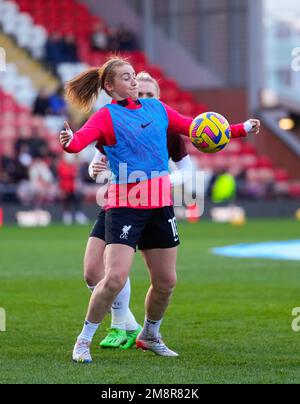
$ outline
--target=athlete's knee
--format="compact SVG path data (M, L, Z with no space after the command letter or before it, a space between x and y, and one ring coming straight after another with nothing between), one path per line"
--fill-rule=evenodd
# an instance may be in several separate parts
M152 282L152 286L154 289L156 291L161 294L167 295L171 295L176 287L177 279L176 273L172 274L166 278L162 280L159 280Z
M105 277L104 282L104 288L106 288L109 292L113 294L117 294L121 291L125 284L127 280L127 277L124 275L119 273L117 274L109 274Z
M85 260L84 265L84 279L88 286L94 286L98 284L103 277L103 276L100 265L88 260Z

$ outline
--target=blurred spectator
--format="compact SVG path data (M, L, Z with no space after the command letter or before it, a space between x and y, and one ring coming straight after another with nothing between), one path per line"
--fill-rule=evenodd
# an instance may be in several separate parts
M56 68L58 64L62 62L64 59L64 55L65 43L61 34L57 32L51 34L48 39L45 46L45 57L47 65L55 72L56 72Z
M77 46L76 44L74 35L70 34L63 39L63 53L60 62L72 63L76 63L79 61L78 57Z
M50 107L49 96L46 90L45 89L41 89L37 97L34 102L33 107L33 114L37 115L38 116L45 116L50 113Z
M108 38L108 50L112 52L118 52L120 49L120 45L118 37L118 29L116 28L110 28Z
M55 195L55 185L53 176L48 166L44 160L40 158L35 158L32 162L28 168L28 172L27 177L22 180L18 188L18 196L20 200L23 205L33 207L37 209L42 208L46 204L53 202Z
M108 45L109 41L108 34L104 25L100 22L94 26L93 32L91 38L91 46L92 50L99 51L107 51L108 49Z
M12 201L17 202L19 194L19 190L20 186L28 186L29 174L29 168L32 163L32 158L30 154L29 147L27 143L24 142L19 144L18 148L18 152L15 158L14 147L6 145L4 149L4 153L0 160L0 192L5 201L11 202Z
M18 185L17 192L18 197L22 204L29 205L31 200L30 198L29 185L29 168L32 163L32 157L31 157L29 145L25 144L20 145L20 150L15 161L15 165L14 182Z
M14 178L16 169L15 159L14 154L15 154L13 145L11 144L4 143L3 152L2 156L0 156L0 201L9 202L16 201L16 188L14 184L15 180Z
M30 148L31 138L31 128L28 126L24 126L20 128L20 130L19 135L15 143L14 150L15 148L15 155L19 155L21 150L22 146L26 145L27 146Z
M63 87L60 87L56 93L52 94L49 98L50 114L53 115L66 116L67 114L67 105L64 98L64 91Z
M117 34L118 44L119 42L120 51L133 51L138 49L136 37L134 33L121 24L118 28Z
M246 194L248 198L255 199L269 199L275 196L276 192L275 182L272 170L264 169L249 169L246 174Z
M81 202L82 196L79 191L77 183L78 172L79 173L77 164L74 156L65 153L62 159L59 163L57 169L58 178L60 194L63 206L63 223L66 225L71 225L73 221L72 208L76 209L75 210L75 221L79 224L86 224L88 221L81 208Z
M54 179L52 174L48 166L42 158L38 157L34 159L32 164L29 169L29 178L31 191L32 203L36 208L40 208L49 203L53 201L55 196L55 188Z
M28 179L28 170L30 166L32 163L32 157L29 146L28 146L24 144L24 145L21 146L20 151L16 159L16 164L15 181L18 182L23 180L24 179Z
M245 169L241 169L237 174L235 177L236 179L237 193L237 197L240 198L246 198L247 196L247 175L246 177L247 170Z
M34 126L32 134L30 144L30 148L31 156L34 158L45 158L47 157L49 153L49 149L48 144L44 137L44 129L40 126Z
M15 167L14 150L11 144L5 144L5 145L2 156L0 158L0 182L8 184L8 183L12 182L14 177Z
M43 127L38 124L34 124L33 121L34 126L32 128L28 127L24 127L20 132L19 138L17 140L15 144L15 152L18 157L24 160L28 161L33 158L40 157L47 157L49 153L49 149L48 144L44 137L44 131ZM28 164L29 165L31 164L31 160Z

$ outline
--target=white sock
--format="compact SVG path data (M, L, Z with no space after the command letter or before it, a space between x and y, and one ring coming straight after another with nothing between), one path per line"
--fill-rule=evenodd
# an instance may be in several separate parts
M83 339L88 341L91 342L97 330L100 325L100 322L99 324L95 324L90 322L86 320L84 323L84 325L81 333L78 337L78 339Z
M155 321L151 320L146 317L144 322L144 326L142 331L141 333L141 337L144 338L159 338L159 332L162 321L162 319L160 320Z
M129 278L128 278L126 283L122 290L121 290L113 303L112 307L112 311L111 328L116 328L124 330L126 329L126 324L129 307L130 294L131 292L130 282Z
M128 309L126 322L125 327L126 331L136 331L139 326L139 325L136 320L133 314L130 309Z
M87 283L87 287L91 292L92 294L93 292L96 287L97 286L89 286Z

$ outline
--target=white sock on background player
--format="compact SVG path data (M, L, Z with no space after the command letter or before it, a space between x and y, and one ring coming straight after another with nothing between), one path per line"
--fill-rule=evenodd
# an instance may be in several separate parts
M125 330L132 331L136 330L139 326L133 314L129 308L129 304L131 292L131 286L129 277L124 287L118 295L113 303L111 311L112 315L111 328L116 328ZM91 286L87 285L92 294L96 286Z
M125 327L126 331L134 331L138 329L139 327L139 325L136 320L133 314L129 308L128 307L127 317Z
M130 296L131 292L131 287L129 278L128 278L126 283L122 290L119 293L113 303L112 308L111 314L112 314L111 324L111 328L115 328L125 330L126 328L126 324L129 307Z

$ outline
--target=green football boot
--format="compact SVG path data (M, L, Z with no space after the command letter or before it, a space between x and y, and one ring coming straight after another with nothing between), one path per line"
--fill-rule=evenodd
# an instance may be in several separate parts
M142 328L140 325L136 330L132 331L126 331L127 337L127 341L120 345L119 348L119 349L126 350L130 349L136 343L136 339L139 333L141 332Z
M109 332L107 336L100 342L100 346L103 348L119 348L121 344L122 344L126 343L127 339L127 334L125 330L123 330L115 328L112 328L108 330Z

